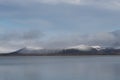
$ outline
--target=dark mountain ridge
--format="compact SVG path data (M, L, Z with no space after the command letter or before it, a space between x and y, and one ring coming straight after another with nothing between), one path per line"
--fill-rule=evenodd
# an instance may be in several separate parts
M76 56L83 55L120 55L120 49L110 48L99 49L99 50L95 48L91 48L90 50L81 50L76 48L75 50L75 48L67 49L53 50L55 49L45 49L31 50L26 48L22 48L22 49L9 53L5 54L0 54L1 55L13 55L17 56L15 55L28 56L74 56L78 55Z

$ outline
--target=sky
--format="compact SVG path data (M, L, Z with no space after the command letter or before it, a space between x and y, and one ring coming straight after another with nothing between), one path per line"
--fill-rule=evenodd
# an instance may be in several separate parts
M119 47L120 45L120 21L120 0L0 0L0 48L0 52L4 52L13 51L24 47L39 48L44 48L53 49L64 48L72 46L84 44L87 45L97 45L105 47Z

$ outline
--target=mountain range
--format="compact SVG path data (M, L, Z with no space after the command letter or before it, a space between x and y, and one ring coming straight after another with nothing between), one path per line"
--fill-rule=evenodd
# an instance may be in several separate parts
M0 54L1 55L15 55L30 56L72 56L76 55L74 56L78 55L76 56L83 55L120 55L120 48L104 48L100 46L93 46L81 45L77 45L79 46L74 46L62 49L46 49L40 48L42 49L27 48L28 47L20 49L13 52L4 54Z

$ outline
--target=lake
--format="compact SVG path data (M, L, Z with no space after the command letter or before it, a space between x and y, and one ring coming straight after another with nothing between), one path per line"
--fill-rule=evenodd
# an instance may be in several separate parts
M120 56L57 56L59 57L55 56L46 57L40 56L17 56L11 57L12 56L8 57L0 57L0 80L120 80Z

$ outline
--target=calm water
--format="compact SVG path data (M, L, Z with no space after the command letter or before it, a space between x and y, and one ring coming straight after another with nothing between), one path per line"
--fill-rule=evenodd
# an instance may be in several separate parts
M120 80L120 56L100 56L98 57L94 56L84 57L86 56L80 57L44 57L38 57L32 56L34 57L0 57L0 80Z

